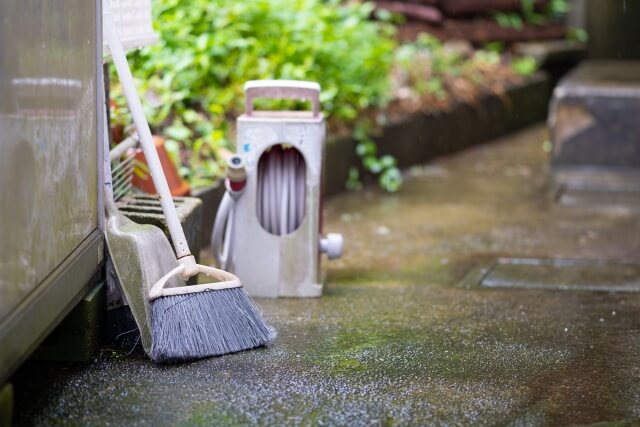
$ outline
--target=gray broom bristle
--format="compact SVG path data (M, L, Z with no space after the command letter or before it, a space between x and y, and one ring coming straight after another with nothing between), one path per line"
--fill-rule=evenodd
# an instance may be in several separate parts
M276 337L276 331L265 322L259 309L252 301L242 287L229 289L205 291L182 295L161 297L151 302L152 325L151 329L152 337L151 358L158 363L169 363L226 354L263 346Z

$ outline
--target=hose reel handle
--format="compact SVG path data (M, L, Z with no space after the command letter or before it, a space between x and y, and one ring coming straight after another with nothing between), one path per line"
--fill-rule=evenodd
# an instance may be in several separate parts
M246 115L251 116L254 110L253 105L254 98L281 99L286 99L307 100L311 101L313 116L316 117L320 114L320 104L319 100L320 86L318 83L308 81L288 80L253 80L245 83L244 87L245 95L245 109Z

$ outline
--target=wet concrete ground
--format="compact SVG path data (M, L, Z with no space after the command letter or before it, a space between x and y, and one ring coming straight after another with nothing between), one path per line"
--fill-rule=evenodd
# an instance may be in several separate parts
M491 264L499 257L539 257L640 262L640 216L630 208L601 205L578 208L554 204L543 143L547 137L543 126L412 170L400 194L389 195L370 190L338 197L328 202L325 229L344 233L347 244L345 258L330 264L324 298L311 300L259 300L267 318L279 331L279 338L268 348L176 366L156 366L142 356L106 349L89 365L28 364L16 377L18 425L82 424L87 425L427 425L633 425L640 424L640 294L529 289L484 288L469 282L470 272Z

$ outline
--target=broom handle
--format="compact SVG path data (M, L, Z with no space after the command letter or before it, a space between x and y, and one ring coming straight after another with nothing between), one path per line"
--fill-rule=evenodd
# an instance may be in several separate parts
M130 110L134 120L135 125L146 160L149 167L154 185L159 195L164 215L166 219L177 259L185 258L191 255L164 173L155 147L152 141L152 137L148 122L145 117L141 102L119 38L116 32L107 0L105 4L104 20L105 36Z

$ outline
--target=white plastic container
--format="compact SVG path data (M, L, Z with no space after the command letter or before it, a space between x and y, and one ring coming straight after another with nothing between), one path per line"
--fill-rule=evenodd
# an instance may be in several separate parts
M342 235L331 234L325 239L321 238L321 190L323 155L325 139L325 122L319 106L319 85L310 81L250 81L245 85L246 111L237 121L237 153L243 161L246 172L246 184L242 191L231 195L235 200L231 207L226 235L228 251L221 266L237 275L250 295L262 297L316 297L322 294L321 252L326 252L330 259L340 257L342 250ZM312 111L254 111L253 102L255 98L304 99L311 101ZM225 246L213 238L214 252L223 250L214 246ZM222 219L216 218L216 228L220 229Z

